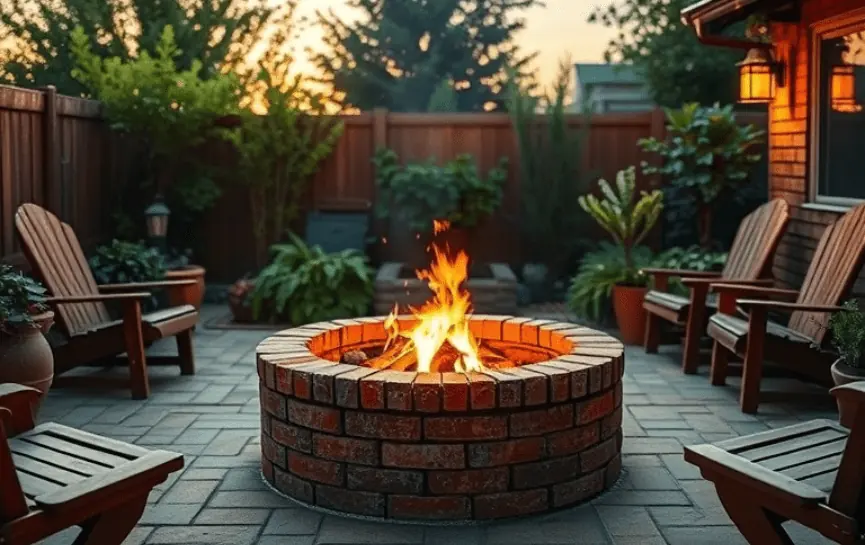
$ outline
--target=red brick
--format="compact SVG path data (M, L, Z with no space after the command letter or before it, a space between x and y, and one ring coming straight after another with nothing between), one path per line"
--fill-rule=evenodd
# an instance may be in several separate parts
M540 337L543 326L554 323L550 320L539 319L535 319L525 323L521 327L521 343L533 346L541 346Z
M295 400L290 400L288 404L288 418L290 422L305 427L327 432L338 434L342 432L342 425L340 417L341 410L335 408L319 406L302 402Z
M385 516L385 498L383 494L345 489L322 485L316 485L316 505L329 509L362 515L381 517Z
M553 457L564 456L580 452L600 441L599 432L599 427L596 423L585 426L575 428L554 433L547 436L547 451L549 456Z
M305 350L283 357L276 362L275 373L276 389L281 393L289 395L293 394L293 380L292 369L300 365L304 365L319 360L304 349Z
M602 389L603 370L601 365L594 365L589 370L589 380L588 384L589 388L589 394L593 394L598 392Z
M342 485L344 478L344 468L343 464L338 463L309 456L290 451L288 454L288 467L289 471L297 476L307 480L334 485Z
M613 413L603 418L601 422L601 439L606 439L614 435L617 431L621 429L623 416L622 412L623 408L620 406L615 409Z
M509 469L505 467L486 469L472 469L452 471L433 471L428 474L429 489L434 494L482 494L507 491L509 481Z
M522 379L517 376L493 370L485 370L484 374L492 378L496 381L496 386L498 402L498 407L519 407L522 403Z
M266 387L260 390L260 393L262 408L267 412L281 420L285 420L286 416L286 397Z
M518 317L514 318L510 318L504 321L502 325L502 340L517 343L521 342L521 326L526 323L532 321L532 318L524 317Z
M442 387L443 407L445 411L464 411L468 410L469 394L469 385L467 375L460 373L448 372L442 374ZM492 404L494 405L494 394Z
M467 519L471 517L471 510L469 498L465 497L428 497L393 495L388 498L388 516L403 519L419 519L444 520Z
M611 387L613 382L614 363L611 361L602 366L602 389L607 389Z
M280 444L295 450L305 452L311 452L311 434L310 430L291 425L280 421L274 420L272 424L272 436L275 441Z
M385 409L385 381L388 376L388 371L380 371L374 374L366 376L360 379L359 383L360 387L360 405L365 409Z
M277 465L284 468L286 467L286 451L284 446L278 444L272 439L266 435L262 435L261 440L261 448L263 457Z
M468 374L470 402L472 410L481 410L496 408L496 383L494 379L488 376L478 373L472 373Z
M378 370L364 367L359 367L348 372L339 375L335 378L336 404L342 407L359 408L360 389L359 380L362 378L378 372Z
M604 470L599 470L571 481L553 486L552 491L552 495L553 507L563 507L587 500L601 492L604 488Z
M390 371L385 385L387 409L394 410L409 411L413 408L412 389L412 383L415 379L416 373L412 372L396 371Z
M362 413L350 411L345 412L346 434L359 437L414 441L421 440L421 417L373 413Z
M574 326L570 324L559 322L552 322L545 324L539 328L539 346L546 348L553 348L552 336L556 334L555 331L569 329Z
M507 437L507 416L470 416L466 417L446 416L444 417L428 417L424 419L424 436L426 440L465 441L502 439Z
M569 403L551 407L547 409L539 409L515 413L510 416L510 436L515 437L520 437L540 435L573 427L574 417L573 406Z
M281 393L291 395L293 391L291 372L288 367L280 366L275 366L274 373L275 371L276 390Z
M576 407L576 421L577 425L584 425L604 417L612 413L615 407L615 400L613 392L609 391L601 395L585 401L578 403Z
M313 451L315 456L331 460L348 462L367 465L379 465L379 450L377 441L319 434L313 434Z
M548 381L546 375L522 368L512 368L504 371L521 379L523 383L523 403L527 406L542 405L547 403L547 399Z
M465 467L465 457L463 445L434 445L424 444L420 445L406 444L384 443L382 447L382 465L389 467L416 469L461 469Z
M546 489L531 490L481 495L474 498L474 514L476 519L490 519L526 515L548 510L548 495Z
M591 448L580 454L580 467L582 473L587 473L604 466L612 460L618 453L617 442L616 438L611 438Z
M335 376L358 369L357 366L346 364L332 364L316 371L312 378L313 384L313 398L317 401L330 404L333 404L335 399Z
M387 493L406 494L420 494L423 490L424 474L419 471L375 468L349 465L347 469L347 482L350 489Z
M566 370L542 364L534 364L526 367L529 370L546 375L549 382L549 396L550 402L556 403L570 400L571 374Z
M414 407L416 411L430 413L436 413L441 410L442 400L442 373L418 373L412 385L412 392L414 400Z
M580 464L579 455L573 455L554 459L518 465L513 467L513 488L518 489L531 488L553 484L576 478L580 471Z
M265 411L261 411L260 419L261 423L261 431L267 434L271 434L271 416Z
M274 467L273 463L262 455L261 462L262 470L262 474L268 482L273 483L274 481Z
M544 363L544 365L562 369L570 373L571 385L571 399L579 399L585 397L588 393L588 382L589 366L572 360L572 356L566 355Z
M621 381L616 384L616 386L614 390L615 406L620 407L622 406L623 390L623 384Z
M313 381L313 376L323 370L333 366L333 363L319 360L308 363L294 366L291 368L293 381L294 396L303 399L312 399Z
M307 503L313 504L314 499L314 493L312 484L291 474L274 467L274 485L278 490L291 497Z
M470 467L487 467L507 465L538 460L544 455L544 439L537 437L479 444L472 444L468 446L469 463Z

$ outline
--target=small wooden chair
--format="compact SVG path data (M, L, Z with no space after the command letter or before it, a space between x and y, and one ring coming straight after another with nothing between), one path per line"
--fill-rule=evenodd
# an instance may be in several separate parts
M141 300L151 296L147 290L162 288L173 290L195 289L195 280L183 280L105 285L97 285L74 231L70 226L39 206L27 203L20 206L16 214L15 223L26 256L34 272L46 286L51 296L49 302L55 311L58 326L66 339L65 343L54 347L55 370L58 374L80 365L103 365L107 358L113 358L125 352L130 371L129 382L133 398L140 399L149 397L149 383L145 347L162 338L176 336L178 357L151 359L150 364L179 365L182 375L195 374L192 330L198 321L198 313L192 305L185 305L142 314ZM122 309L122 319L116 320L111 317L106 306L107 301L119 303ZM64 377L57 377L55 383L62 386Z
M756 413L761 397L760 384L762 379L764 358L802 375L826 384L831 383L829 368L837 356L827 349L827 327L830 314L839 310L843 299L849 294L858 275L865 257L865 204L851 210L824 231L800 290L724 284L712 284L712 290L719 293L719 312L710 318L707 332L714 341L710 374L712 384L718 386L726 384L729 352L744 358L740 402L742 412ZM792 313L786 326L767 320L769 310ZM737 306L748 311L748 317L735 316Z
M643 306L647 313L644 347L647 353L656 353L661 339L661 320L685 328L685 342L682 365L683 372L690 374L697 373L700 339L705 331L708 307L712 307L715 302L708 297L709 285L713 282L724 282L751 285L771 285L772 280L763 278L769 275L773 256L789 219L789 205L782 199L776 199L759 207L743 220L738 230L723 270L718 272L657 269L644 269L644 272L652 276L655 288L647 293ZM689 288L690 296L686 297L667 292L669 278L681 278L683 283Z
M53 423L34 426L32 410L40 395L38 390L14 384L0 384L0 516L0 542L4 545L30 545L67 528L79 525L82 529L74 545L121 545L141 517L150 492L172 473L184 466L183 455L159 450L154 451Z
M865 381L833 388L832 392L843 407L846 420L839 423L826 420L816 420L707 445L686 446L684 454L685 460L699 467L704 478L714 483L721 502L731 519L749 543L756 545L789 545L793 543L781 524L790 519L813 529L835 542L847 545L861 545L865 541L865 466L862 462L865 457Z

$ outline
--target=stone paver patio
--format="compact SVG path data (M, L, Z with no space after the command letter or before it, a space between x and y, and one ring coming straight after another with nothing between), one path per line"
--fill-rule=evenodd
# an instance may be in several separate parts
M477 526L411 525L362 521L308 510L266 488L260 476L258 380L254 362L255 345L270 332L198 328L196 335L197 375L180 378L175 369L151 368L152 396L146 401L131 401L126 390L90 391L79 389L52 390L43 407L39 420L49 420L142 445L185 453L186 467L154 492L143 518L126 543L162 545L334 545L338 544L523 545L605 544L678 545L718 544L735 545L746 543L722 510L712 487L682 457L682 445L714 441L819 417L837 418L832 405L808 406L802 403L761 405L759 416L743 415L737 407L737 388L711 388L703 368L698 376L684 376L678 366L680 355L676 347L648 356L638 346L627 349L624 385L624 475L614 490L583 506L537 517ZM796 543L813 544L829 542L809 530L794 525L789 529ZM67 531L43 543L69 543L75 532ZM205 317L226 312L220 306L205 309ZM561 315L535 315L563 320Z

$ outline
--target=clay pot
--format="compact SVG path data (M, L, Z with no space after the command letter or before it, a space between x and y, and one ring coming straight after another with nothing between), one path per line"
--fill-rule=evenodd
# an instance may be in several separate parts
M5 331L0 331L0 383L15 383L38 389L41 393L38 404L33 408L35 418L44 396L52 385L54 374L54 362L52 350L48 342L44 336L53 324L54 312L49 311L32 317L35 325L15 328Z
M646 321L646 315L643 305L644 298L648 290L648 287L638 286L615 285L613 289L612 298L613 307L622 343L635 345L643 343Z
M170 306L179 306L188 304L192 305L198 310L200 309L203 301L205 285L205 275L206 271L203 267L195 265L190 265L181 269L166 271L165 276L166 280L195 280L197 284L179 289L174 289L168 290L168 298Z
M839 358L832 365L830 369L831 375L835 386L839 386L860 381L865 380L865 369L852 367L844 362L844 360ZM845 411L843 406L838 402L839 420L842 425L850 428L851 422L847 422ZM848 416L852 417L852 414Z

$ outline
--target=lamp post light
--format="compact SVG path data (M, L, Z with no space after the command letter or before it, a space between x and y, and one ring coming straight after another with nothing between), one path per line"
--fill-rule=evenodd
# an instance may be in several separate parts
M157 194L152 204L144 212L148 237L152 245L164 253L166 250L166 239L170 210L165 204L161 195Z

